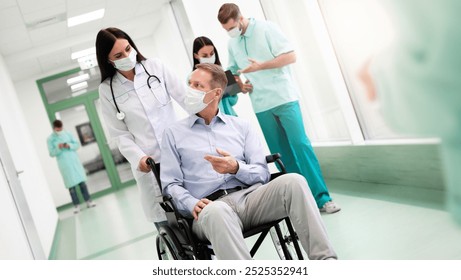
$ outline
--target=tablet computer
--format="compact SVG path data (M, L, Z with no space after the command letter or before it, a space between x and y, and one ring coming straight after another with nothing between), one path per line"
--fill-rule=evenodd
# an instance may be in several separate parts
M241 90L238 84L235 80L234 76L230 70L226 70L228 71L225 71L228 82L228 83L224 91L224 94L228 94L232 96L237 94L242 91Z

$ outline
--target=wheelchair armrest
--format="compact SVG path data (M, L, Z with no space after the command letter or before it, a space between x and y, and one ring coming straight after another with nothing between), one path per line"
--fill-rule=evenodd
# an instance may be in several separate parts
M165 195L161 196L156 196L154 200L155 200L156 203L158 203L171 202L172 200L172 199L171 195Z
M288 173L286 171L286 169L281 159L281 157L280 153L276 153L266 156L266 162L269 163L274 163L279 166L280 172L282 174Z
M267 155L266 158L266 162L268 163L272 163L276 161L276 160L281 158L281 157L280 153L273 153L275 154Z
M160 204L164 211L168 213L175 213L173 214L177 217L180 217L179 211L178 211L173 202L171 195L165 195L162 197L162 201L160 201Z

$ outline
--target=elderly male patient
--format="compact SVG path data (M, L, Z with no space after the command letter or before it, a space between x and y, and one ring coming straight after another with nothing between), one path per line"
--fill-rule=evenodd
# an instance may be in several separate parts
M255 131L246 120L224 114L218 110L218 105L227 84L226 76L221 67L213 64L199 64L189 78L189 88L185 98L185 103L191 116L166 128L161 147L162 158L161 177L164 194L171 195L175 204L182 215L194 218L192 230L199 238L209 240L218 259L251 259L250 253L245 243L242 231L286 216L290 218L309 259L338 259L330 243L318 209L304 177L296 174L283 175L269 182L270 175L261 143Z

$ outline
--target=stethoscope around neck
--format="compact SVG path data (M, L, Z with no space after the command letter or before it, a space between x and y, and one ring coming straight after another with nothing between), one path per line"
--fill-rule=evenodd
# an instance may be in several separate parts
M125 113L120 110L116 101L112 86L113 76L111 76L110 81L110 87L113 100L115 106L117 111L116 116L117 119L121 121L123 121L125 118ZM152 78L156 79L159 83L160 84L161 82L159 78L155 75L151 75L147 70L143 64L144 63L139 62L144 69L146 73L148 76L147 81L147 85L152 92L151 86L149 82L151 78ZM160 101L154 93L153 93L158 102L163 106L166 105L161 102Z

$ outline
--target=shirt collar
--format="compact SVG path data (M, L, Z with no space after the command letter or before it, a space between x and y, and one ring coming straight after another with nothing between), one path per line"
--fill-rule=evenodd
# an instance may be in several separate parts
M253 33L255 25L255 19L253 18L249 18L249 23L246 30L244 34L240 36L242 40L243 37L251 37Z
M204 119L195 114L189 116L189 120L188 121L189 127L191 127L195 124L205 124ZM218 109L218 112L216 116L214 116L210 124L212 125L218 121L220 121L224 123L224 125L227 121L227 116L221 112L222 111Z
M117 77L121 84L123 84L127 82L128 81L130 81L118 71L117 70L115 76ZM138 61L135 66L135 76L139 75L142 72L144 72L144 70L141 65L140 66ZM139 69L140 68L142 69Z

